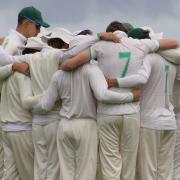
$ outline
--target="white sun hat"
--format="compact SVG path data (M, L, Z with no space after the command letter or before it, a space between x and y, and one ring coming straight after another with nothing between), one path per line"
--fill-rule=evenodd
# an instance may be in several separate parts
M141 27L142 29L147 30L150 32L149 35L151 39L155 39L158 40L163 38L163 32L157 33L156 34L152 28L148 26L143 26L145 27Z
M92 38L92 36L90 35L76 35L78 36L74 36L74 37L69 43L69 48L70 48L74 47L78 45L84 41L89 41L87 40Z
M36 37L31 37L29 38L28 39L26 45L18 47L18 48L22 50L26 48L29 48L39 50L44 49L42 48L47 47L47 44L44 43L41 39L42 38Z
M174 64L179 65L180 65L180 48L178 48L174 49L164 50L158 51L158 55L159 54L163 57L168 61ZM163 38L163 32L159 33L155 33L152 28L151 28L147 26L143 26L145 27L141 27L145 30L149 30L150 31L150 35L149 33L151 39L154 39L159 40Z
M37 36L37 37L41 37L50 35L52 33L52 29L48 28L45 28L41 26L40 31Z
M43 41L47 42L49 39L56 38L62 39L65 43L69 44L69 43L73 38L74 37L73 32L72 34L69 30L62 28L54 28L52 31L52 33L50 35L44 36L42 38Z

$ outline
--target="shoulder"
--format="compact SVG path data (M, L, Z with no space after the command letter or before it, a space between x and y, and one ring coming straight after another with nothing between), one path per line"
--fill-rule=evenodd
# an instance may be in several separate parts
M61 79L63 74L65 73L65 72L61 70L58 70L53 74L52 79L53 81L57 81Z
M83 74L91 75L92 74L96 74L102 71L100 69L96 64L86 64L84 65L83 66Z

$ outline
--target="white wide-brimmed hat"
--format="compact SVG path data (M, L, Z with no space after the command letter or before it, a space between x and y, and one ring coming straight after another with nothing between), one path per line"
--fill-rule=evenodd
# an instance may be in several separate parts
M45 28L41 26L40 31L37 36L37 37L41 37L50 35L52 33L52 29L48 28Z
M145 27L141 27L142 29L147 30L149 31L149 35L151 39L155 39L158 40L163 38L163 32L157 33L156 34L152 28L148 26L143 26Z
M92 36L90 35L76 35L78 36L74 36L74 37L69 43L69 48L72 48L78 45L84 41L88 41L87 40L92 38Z
M42 38L43 41L47 42L49 39L56 38L62 39L65 43L69 44L69 43L73 38L74 37L73 32L72 34L69 30L62 28L54 28L52 31L52 33L50 35L44 36Z
M23 50L23 49L27 48L39 50L43 49L43 48L48 46L48 45L44 43L41 39L42 38L36 37L30 37L29 39L28 37L27 44L26 45L18 47L18 48Z

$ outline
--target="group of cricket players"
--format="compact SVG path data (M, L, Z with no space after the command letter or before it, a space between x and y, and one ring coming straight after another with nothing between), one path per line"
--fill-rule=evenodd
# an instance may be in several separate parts
M110 23L104 31L96 34L88 29L72 32L64 28L49 28L49 24L45 22L39 10L32 6L23 8L19 13L16 29L11 29L6 37L0 38L0 152L0 180L180 180L180 67L180 47L178 41L171 39L164 39L162 33L156 33L149 27L134 28L131 24L114 21Z

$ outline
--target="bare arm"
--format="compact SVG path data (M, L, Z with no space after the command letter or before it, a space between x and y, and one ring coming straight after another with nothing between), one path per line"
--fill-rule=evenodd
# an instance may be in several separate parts
M81 65L87 63L90 59L90 52L88 48L87 50L85 50L76 56L73 57L64 61L61 65L61 69L68 71L73 71L71 70L75 69Z
M173 49L178 47L179 45L179 43L175 40L166 39L162 39L160 40L159 41L159 46L160 44L159 50Z
M88 37L87 40L85 40L81 42L76 46L68 50L63 52L63 53L60 52L57 56L59 63L60 63L64 60L72 57L80 53L97 42L100 40L111 41L117 43L121 42L119 41L121 40L112 33L108 32L100 32L102 33L98 33L97 36Z

